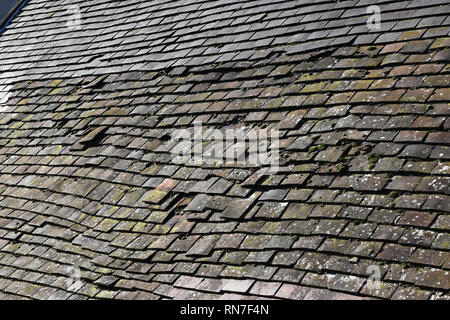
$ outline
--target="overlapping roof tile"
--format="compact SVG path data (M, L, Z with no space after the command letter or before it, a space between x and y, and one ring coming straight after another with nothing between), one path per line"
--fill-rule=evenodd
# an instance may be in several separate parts
M445 0L359 0L195 1L59 1L30 0L0 38L0 298L24 299L264 299L447 299L450 286L449 221L450 187L449 116L450 6ZM197 124L202 122L201 137L219 134L226 139L227 129L279 131L279 170L273 174L263 162L217 160L213 140L195 141ZM368 30L368 6L379 5L382 19L379 30ZM230 150L249 156L258 140L231 143ZM175 139L180 132L190 133L195 143L184 145ZM202 144L205 157L193 162L197 146ZM376 269L381 281L375 286L371 280ZM180 154L187 149L194 151L192 158Z

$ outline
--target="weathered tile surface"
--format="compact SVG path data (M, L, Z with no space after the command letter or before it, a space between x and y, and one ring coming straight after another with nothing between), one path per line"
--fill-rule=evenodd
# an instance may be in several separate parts
M235 298L320 299L429 299L449 296L450 153L449 148L450 7L446 0L424 1L235 0L169 1L101 1L30 0L0 37L0 298L29 299L231 299ZM259 163L226 161L217 157L215 139L199 142L194 127L201 121L205 136L225 135L227 129L276 128L280 133L280 171L271 174ZM369 5L379 5L383 14L381 29L368 31L366 10ZM234 143L227 151L247 156L255 145L251 140L246 144ZM80 7L80 28L70 26L69 4ZM193 144L176 141L178 129L188 129ZM380 270L381 282L375 288L369 280L374 270ZM208 155L201 161L191 161L200 148Z

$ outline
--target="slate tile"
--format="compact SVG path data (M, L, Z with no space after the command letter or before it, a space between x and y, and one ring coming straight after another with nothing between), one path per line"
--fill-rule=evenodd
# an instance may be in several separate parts
M301 237L293 244L293 248L296 249L317 249L320 245L323 240L323 237L317 236L309 236L305 237Z
M442 211L449 212L450 210L449 199L450 197L446 195L429 195L425 203L423 205L423 209L441 210Z
M275 294L282 284L283 283L277 282L279 283L273 282L267 283L259 281L257 281L252 287L250 291L250 294L266 296L271 296L275 295Z
M150 191L149 191L143 195L142 200L144 202L146 202L154 204L159 204L167 197L168 193L168 192L163 191L155 189Z
M425 246L429 246L433 241L436 236L436 233L431 231L425 231L417 229L409 229L404 232L404 233L401 238L400 237L399 243L408 244L406 245Z
M274 250L269 250L271 251L264 251L260 252L256 251L250 252L246 256L246 257L243 262L246 263L266 263L271 259L275 252Z
M355 238L365 239L369 238L374 231L376 227L376 224L366 223L360 224L350 223L340 234L340 236Z
M295 269L312 271L319 272L321 271L327 259L326 255L319 253L307 252L302 255L298 261L295 266Z
M138 24L136 32L146 34L138 36L121 31L108 56L89 62L89 53L81 58L72 51L75 39L44 41L44 48L59 41L59 67L50 67L48 57L31 54L23 64L22 41L11 41L12 28L4 41L11 50L0 53L6 73L0 81L0 95L9 89L7 80L12 76L17 80L0 120L0 181L0 222L1 276L35 282L36 286L16 280L4 280L0 296L45 298L155 299L161 297L182 299L272 297L284 299L356 299L365 296L388 299L445 299L448 286L448 185L447 172L448 87L448 31L440 0L433 4L420 0L404 5L392 2L381 5L386 19L379 32L367 34L362 7L345 9L342 3L332 7L322 4L293 9L290 2L237 9L238 18L229 25L218 18L230 5L209 8L210 4L158 9L162 15L182 15L205 22L202 26L175 19L172 34L163 20L159 31ZM279 129L282 136L282 173L263 175L264 169L209 166L205 168L174 164L170 152L175 144L167 139L174 128L190 127L195 120L213 127L234 128L244 125ZM62 271L55 261L71 262L82 257L83 266L92 257L96 272L86 272L87 279L118 290L101 290L87 283L77 293L61 290L65 280L56 275ZM369 263L388 264L391 271L378 291L362 283ZM49 16L29 20L30 11L21 13L26 37L29 21L51 24ZM98 25L106 25L117 7L112 4ZM121 4L138 15L152 13L155 8L132 8ZM338 21L342 15L357 25L344 27ZM27 272L7 266L27 267L40 272ZM16 258L11 253L48 259ZM236 28L238 36L219 34ZM117 67L105 67L107 58ZM96 36L95 51L102 40ZM91 67L76 68L77 62ZM289 55L281 53L284 45Z
M403 287L399 286L395 292L391 299L396 300L427 300L431 294L431 292L424 290L422 290L416 287Z
M404 231L404 228L399 227L395 226L383 225L379 225L371 236L372 239L379 240L392 240L396 241L400 238Z
M222 290L224 291L240 293L246 293L254 283L254 280L245 280L229 279L225 279L223 282L223 286Z
M258 211L256 215L256 217L265 218L278 218L282 215L288 204L287 202L278 203L274 202L264 202L260 209Z
M247 235L240 247L242 249L254 249L261 250L265 248L267 244L271 239L271 235Z
M420 180L420 183L416 186L416 191L425 192L434 192L445 193L449 191L450 181L450 179L446 177L425 177Z
M441 288L447 291L450 287L449 271L443 270L429 269L425 269L419 276L418 280L416 281L416 285L429 287L434 288Z
M219 240L216 242L215 247L217 249L237 249L241 243L245 236L242 234L225 234L221 235Z
M334 277L328 285L330 289L345 291L356 293L361 288L365 281L365 279L354 276L343 275L339 275L335 277Z
M275 265L286 266L293 266L297 261L300 256L301 256L302 252L296 251L280 251L274 256L273 260L273 264Z
M389 299L393 294L399 285L387 282L380 282L380 283L379 287L375 286L376 287L368 286L367 284L361 289L361 293L378 298Z
M395 244L385 244L382 250L378 255L377 258L380 259L394 261L404 261L408 259L411 255L414 250L414 248L412 247L408 247Z
M350 246L350 242L347 240L331 238L328 238L323 242L318 250L318 251L331 252L336 252L344 254L348 252Z
M197 194L192 200L185 209L186 211L199 212L203 212L208 205L212 200L213 199L209 196L205 194Z
M406 211L401 217L398 221L397 223L400 225L414 226L419 227L425 227L429 226L434 219L435 218L435 214L417 211Z
M281 236L275 235L270 238L270 239L265 245L266 248L271 249L287 249L291 247L294 241L295 241L293 237L285 236Z
M313 207L312 205L299 203L290 203L283 215L280 217L283 219L306 219L311 211L312 211Z
M348 253L352 255L363 257L368 257L372 258L376 256L382 246L382 242L366 241L353 241L348 250Z
M384 175L374 175L368 174L366 175L356 175L350 176L350 183L351 187L355 190L363 190L367 191L372 190L381 190L386 185L387 181L387 177Z
M448 258L448 253L447 253L440 251L431 250L425 249L417 249L411 257L410 260L411 262L426 265L438 267L442 265Z
M190 289L194 289L199 285L202 280L202 278L193 277L189 276L180 276L174 285L178 287L180 287Z
M449 229L449 225L450 217L449 215L440 215L433 224L432 227L436 229L447 230Z
M221 216L224 218L237 219L241 218L253 204L256 201L260 194L256 193L255 193L247 199L232 201L234 202L230 202L226 209L222 212Z
M263 193L259 199L260 200L271 200L280 201L284 199L284 198L287 194L289 190L287 189L273 189Z
M419 182L421 178L420 177L410 176L394 176L391 181L386 187L387 190L398 190L413 191Z
M301 280L305 273L304 271L301 271L293 269L289 269L280 268L277 272L273 277L273 280L285 282L284 283L283 285L286 285L286 282L295 284L299 284Z
M209 236L205 236L198 239L196 243L191 247L187 253L188 256L207 256L210 254L219 238L219 236L217 235L213 235Z

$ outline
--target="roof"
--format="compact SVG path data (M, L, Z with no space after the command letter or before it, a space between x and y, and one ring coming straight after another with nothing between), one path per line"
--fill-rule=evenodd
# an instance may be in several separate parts
M450 7L447 0L251 1L137 1L70 1L30 0L0 38L0 241L0 299L266 299L449 299L449 172L449 56ZM189 162L184 156L174 161L174 134L202 122L202 134L213 128L222 134L228 129L279 130L279 171L267 175L267 163L220 161ZM368 6L378 5L382 12L380 29L368 27ZM249 154L251 142L243 150Z

